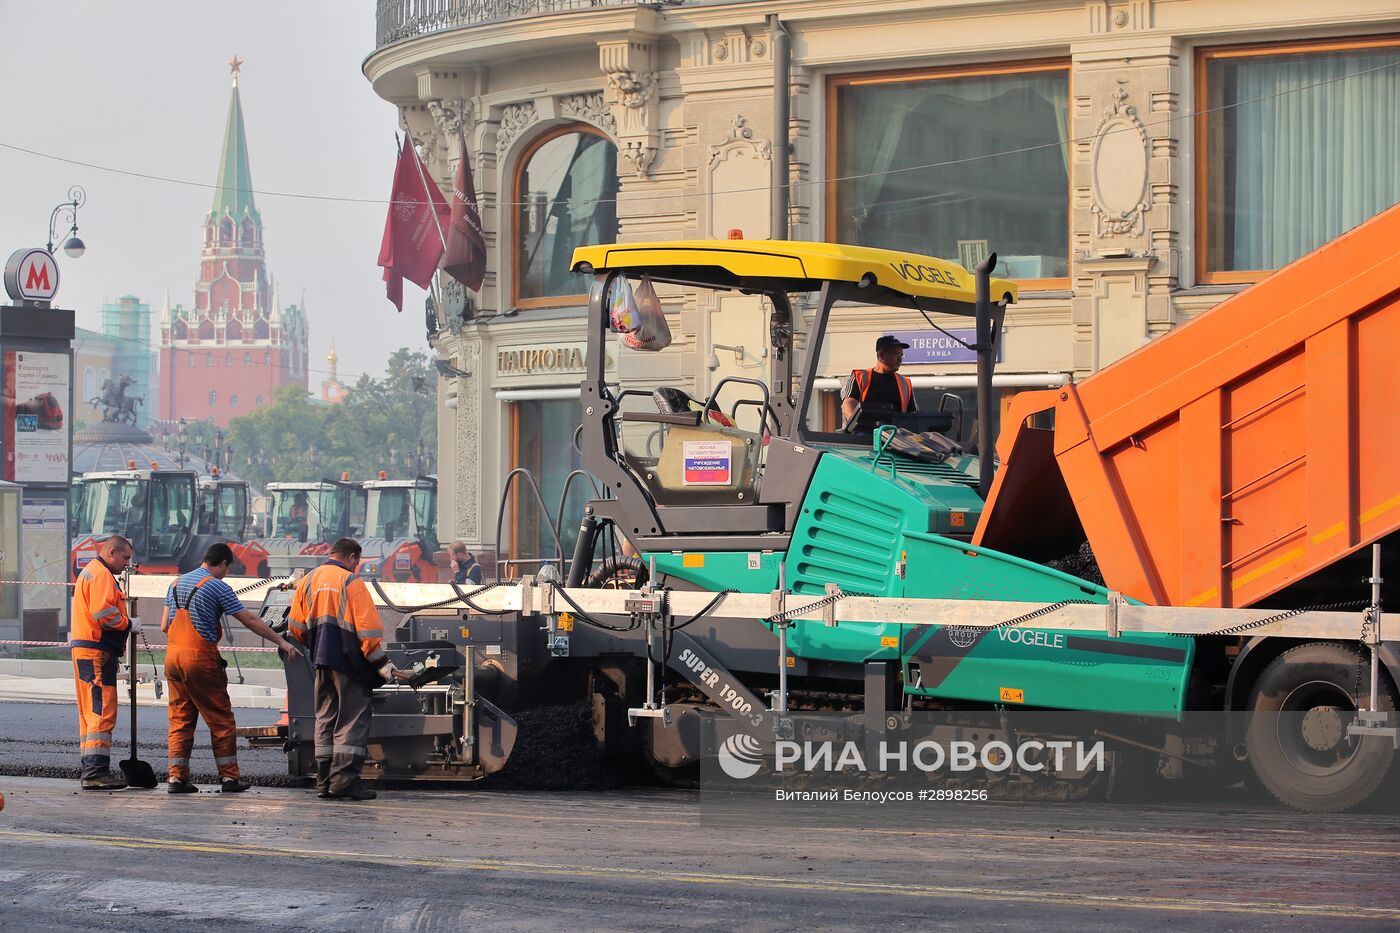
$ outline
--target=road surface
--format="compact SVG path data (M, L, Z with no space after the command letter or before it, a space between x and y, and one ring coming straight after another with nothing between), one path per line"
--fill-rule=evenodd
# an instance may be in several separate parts
M905 824L856 827L739 826L716 822L697 792L640 788L592 793L390 787L373 803L322 801L302 787L262 786L244 795L171 797L163 791L81 792L72 778L0 776L0 914L5 928L176 931L203 929L341 930L766 929L953 929L1122 930L1164 925L1198 930L1393 929L1400 927L1400 816L1390 811L1324 816L1242 804L1153 806L985 803L940 806ZM74 711L62 705L0 705L0 773L71 774L76 758ZM255 781L286 783L280 752L244 750L240 761ZM162 771L164 716L141 709L141 756ZM238 714L245 724L275 718L276 712L248 710Z

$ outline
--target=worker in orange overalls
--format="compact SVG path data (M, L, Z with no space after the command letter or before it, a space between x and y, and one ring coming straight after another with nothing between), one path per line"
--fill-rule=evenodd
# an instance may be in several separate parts
M190 779L189 763L198 716L202 716L211 734L214 755L223 793L239 793L251 786L241 779L236 752L236 723L227 689L226 663L217 649L222 632L221 617L227 614L261 637L275 643L289 662L297 659L301 652L245 607L224 580L234 560L230 546L216 542L205 551L202 566L181 576L169 589L161 626L167 637L165 673L169 687L168 788L169 794L198 793Z
M318 797L360 800L373 799L378 795L362 781L361 772L366 755L372 711L371 698L373 690L391 678L409 680L412 674L397 669L384 652L382 623L364 581L355 574L363 552L359 543L351 538L338 538L331 547L328 560L298 583L289 617L288 635L309 647L315 667L316 722L314 747Z
M896 414L918 410L911 381L898 372L902 364L904 351L910 347L893 335L887 334L878 338L875 345L876 363L870 369L853 370L841 388L841 414L843 423L849 424L859 409L861 415L853 430L864 433L874 430L884 406Z
M110 768L111 741L117 715L117 693L115 685L119 658L123 652L130 626L125 597L116 578L130 565L133 553L132 543L121 535L112 535L101 543L96 557L85 565L78 576L73 595L70 649L74 664L76 690L79 715L82 789L117 790L127 786L124 776Z

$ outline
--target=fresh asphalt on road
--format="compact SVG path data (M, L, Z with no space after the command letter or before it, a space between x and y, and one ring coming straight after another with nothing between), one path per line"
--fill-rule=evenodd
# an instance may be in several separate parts
M951 929L1124 930L1169 924L1190 929L1394 929L1400 926L1400 817L1393 812L1306 816L1267 806L964 803L933 806L906 823L853 826L734 825L713 820L695 792L647 788L594 792L387 789L372 803L321 801L301 787L259 787L245 794L174 797L158 791L80 792L72 778L0 776L0 927L30 931L92 929L163 931L202 929L342 930L733 929ZM72 768L75 741L64 750L59 735L75 729L74 711L60 705L5 704L0 710L0 770L12 774L42 746L53 769ZM141 708L141 756L162 770L164 716ZM242 752L241 761L254 778L280 779L285 771L280 752ZM276 712L239 711L245 724Z

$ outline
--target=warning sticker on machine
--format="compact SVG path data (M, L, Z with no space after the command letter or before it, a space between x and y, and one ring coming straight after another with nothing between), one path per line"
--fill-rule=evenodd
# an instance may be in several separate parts
M732 445L728 442L688 441L683 443L683 485L730 485L732 473Z

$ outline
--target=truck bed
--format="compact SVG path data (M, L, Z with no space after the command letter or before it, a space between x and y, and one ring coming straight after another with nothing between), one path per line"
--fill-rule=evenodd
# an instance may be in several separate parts
M1153 605L1245 607L1307 579L1345 556L1400 529L1400 206L1392 208L1074 386L1016 396L997 447L1002 461L973 543L1040 560L1061 555L1087 539L1109 587ZM1027 427L1029 416L1053 408L1054 430Z

